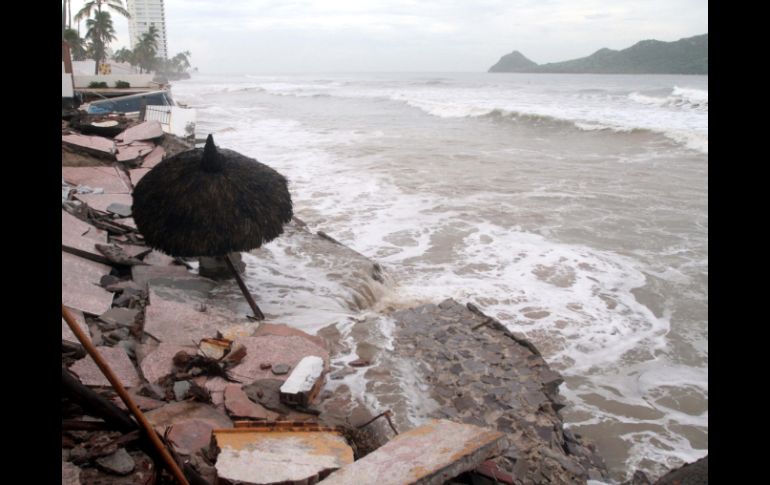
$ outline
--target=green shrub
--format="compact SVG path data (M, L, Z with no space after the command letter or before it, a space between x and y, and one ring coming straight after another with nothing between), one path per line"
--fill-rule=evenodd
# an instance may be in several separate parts
M131 87L129 82L118 80L120 81L116 81L115 86L117 88L121 88L121 89L125 88L129 88Z
M91 88L108 88L108 86L106 82L99 82L93 81L92 83L91 81L88 87Z

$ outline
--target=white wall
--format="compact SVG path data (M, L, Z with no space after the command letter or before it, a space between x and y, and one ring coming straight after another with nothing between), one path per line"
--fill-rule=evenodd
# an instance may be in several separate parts
M72 79L72 75L68 73L62 73L62 98L73 98L74 96L73 84Z

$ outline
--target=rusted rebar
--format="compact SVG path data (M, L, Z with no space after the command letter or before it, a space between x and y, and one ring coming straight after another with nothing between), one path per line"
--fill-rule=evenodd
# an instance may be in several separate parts
M225 261L233 274L242 292L254 313L254 317L258 320L264 320L265 316L259 308L251 295L240 274L235 267L231 259L229 254L224 256Z
M137 420L158 452L178 483L182 485L190 485L182 471L162 442L151 425L127 392L120 381L89 339L85 335L82 330L77 324L71 314L62 303L62 316L72 331L113 387L127 407Z
M374 417L365 423L356 427L360 429L370 424L377 419L384 416L393 431L397 435L399 434L397 430L391 420L391 410L387 410Z

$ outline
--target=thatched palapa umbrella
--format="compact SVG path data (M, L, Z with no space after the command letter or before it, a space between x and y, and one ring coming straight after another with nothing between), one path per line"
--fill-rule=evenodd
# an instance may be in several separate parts
M209 134L204 149L195 149L180 153L161 162L140 180L133 192L133 216L137 226L148 245L176 257L224 257L257 318L265 319L229 258L228 253L248 251L274 239L283 233L283 225L291 220L293 214L292 203L285 177L266 165L228 149L217 149L212 138Z

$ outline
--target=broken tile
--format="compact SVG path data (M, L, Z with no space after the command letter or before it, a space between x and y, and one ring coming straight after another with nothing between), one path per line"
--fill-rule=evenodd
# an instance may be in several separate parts
M71 145L98 151L107 154L111 154L115 153L115 142L107 138L96 136L89 136L78 134L62 135L62 142Z
M130 359L125 350L121 347L106 347L102 346L96 348L125 388L141 385L141 381ZM76 374L82 383L89 386L109 386L111 385L91 357L89 355L73 364L69 369Z
M263 321L253 334L253 336L273 335L286 336L293 335L300 336L309 340L318 346L325 349L327 348L327 344L323 338L315 335L311 335L299 329L291 327L285 324L275 324L264 322Z
M194 420L201 421L210 425L212 429L229 428L233 427L232 421L223 413L215 409L209 405L196 402L184 401L169 403L162 407L148 412L144 415L160 434L163 434L169 426L175 425Z
M306 356L313 355L321 358L324 363L324 369L329 369L329 356L328 352L305 338L293 335L287 336L266 335L257 337L237 337L233 343L233 349L243 344L247 352L241 363L231 369L231 375L237 376L240 381L248 383L261 379L270 379L285 380L289 378L287 374L277 376L273 374L272 369L262 369L260 365L266 361L286 364L293 368ZM226 382L220 378L207 380L206 388L213 392L223 390Z
M445 420L432 420L424 425L396 436L383 446L359 460L333 473L320 483L326 485L356 485L364 483L371 483L371 477L377 477L377 485L427 484L441 483L477 467L487 459L500 453L507 447L505 435L497 431L466 424L457 423Z
M128 194L76 194L76 198L86 204L92 209L105 213L108 213L107 208L113 204L121 204L129 206L132 204L132 197Z
M107 244L107 233L81 220L62 210L61 216L62 220L62 244L71 247L93 254L102 255L95 247L96 243Z
M133 266L131 269L133 281L144 287L150 282L154 282L160 284L172 283L179 279L190 278L194 279L198 277L187 270L184 266L178 265L163 265L148 260L153 256L154 251L144 258L144 261L150 263L150 266ZM161 256L166 256L162 253L157 253ZM211 282L212 288L215 283ZM173 261L173 259L169 257L169 260Z
M137 394L135 389L128 390L128 392L134 402L140 410L145 411L156 409L166 404L166 402ZM112 401L120 408L127 411L128 409L120 398L121 397L115 396Z
M82 312L76 309L68 308L69 312L71 313L79 327L90 341L90 335L89 330ZM80 343L62 316L62 340L75 343Z
M130 143L139 140L147 140L157 138L163 135L161 124L157 121L147 121L134 126L115 136L115 139L125 143Z
M353 450L339 433L330 431L250 431L247 427L233 430L217 430L213 433L220 451L215 465L218 477L224 483L255 484L265 485L272 484L288 484L313 483L339 468L353 463ZM359 483L372 483L364 481Z
M168 435L169 440L173 443L175 451L184 455L189 455L193 454L202 448L208 448L211 442L212 431L215 429L211 422L200 420L193 419L172 425Z
M130 178L133 185L135 188L139 181L151 170L146 168L139 168L137 169L133 169L129 171Z
M144 329L162 341L170 343L185 344L216 335L221 328L230 326L247 320L245 316L237 314L224 307L212 303L210 293L217 285L213 281L189 273L180 278L153 278L149 284L149 304L146 308ZM166 269L174 266L158 267Z
M100 166L90 166L88 167L62 167L62 178L67 182L73 185L86 185L93 188L102 188L105 194L128 194L130 189L123 179L120 175L116 167Z
M62 461L62 479L61 481L62 485L79 485L83 482L80 481L81 469L77 466L69 462Z
M112 308L98 317L105 323L117 325L125 327L129 327L134 325L140 312L138 309L118 308Z
M225 407L229 415L234 418L246 418L262 420L276 420L280 415L252 401L242 389L240 384L227 384L224 390L224 401Z
M164 377L172 373L174 370L173 358L178 352L183 351L190 353L196 353L195 346L184 346L165 342L161 342L156 349L147 355L141 362L140 368L146 380L151 383L155 383Z
M162 146L158 145L148 154L145 157L142 164L142 168L153 168L162 161L166 154L165 150Z
M106 265L94 262L62 251L62 304L89 314L100 315L110 308L113 298L112 294L98 285L102 276L109 274L112 268Z

